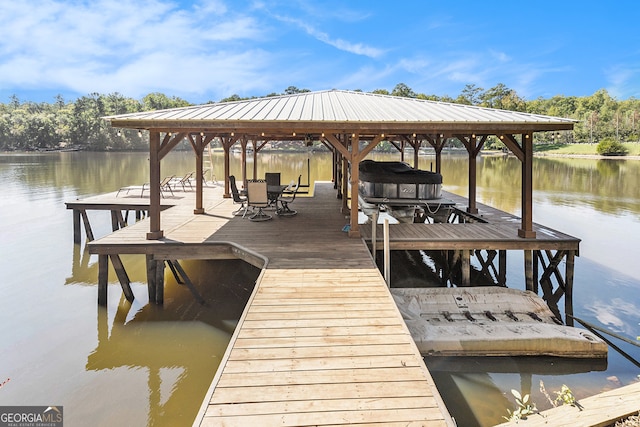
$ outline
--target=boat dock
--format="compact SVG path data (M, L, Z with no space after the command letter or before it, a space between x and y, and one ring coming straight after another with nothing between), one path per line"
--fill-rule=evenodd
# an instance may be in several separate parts
M99 256L98 303L106 306L110 260L127 299L134 299L120 254L146 254L150 302L163 303L164 265L180 269L179 259L240 259L263 269L194 425L299 424L303 422L337 424L364 424L372 422L454 425L418 349L371 254L373 226L361 225L362 238L350 238L345 230L350 217L340 212L343 201L336 197L332 182L316 183L311 197L297 197L294 203L299 215L275 218L266 222L253 222L232 214L239 206L223 196L223 187L206 186L203 195L204 214L193 214L194 192L178 191L161 199L164 239L147 240L147 219L126 226L127 212L135 210L137 219L142 219L149 198L116 192L66 203L74 212L74 241L80 241L80 217L84 222L90 252ZM478 258L484 273L506 282L506 250L523 250L531 254L528 275L538 277L537 264L543 265L541 280L532 280L531 290L537 291L538 284L555 299L571 297L573 258L578 252L580 239L534 224L537 238L517 237L518 217L480 204L478 214L471 215L463 210L467 200L444 191L442 196L457 203L447 223L419 224L394 224L390 229L389 249L418 249L452 251L454 259L469 267L472 254ZM111 211L114 233L93 241L88 213L94 210ZM378 248L382 241L382 225L376 227ZM558 270L560 262L566 259L567 275ZM552 279L560 281L555 290L550 283Z
M340 211L341 200L337 199L331 183L316 183L313 197L297 197L294 204L299 215L256 223L231 214L239 207L229 199L223 199L221 187L206 187L204 193L205 214L193 215L193 192L178 192L162 201L175 206L162 212L165 239L147 240L148 223L144 220L89 243L89 252L99 256L99 302L106 304L109 259L116 271L125 296L135 298L129 287L125 268L119 260L121 254L146 254L148 263L150 300L162 303L162 282L158 278L166 260L240 258L263 269L194 425L299 425L303 423L341 425L368 424L450 426L454 425L418 350L368 249L361 239L349 238L343 227L349 222ZM87 201L68 202L68 209L119 209L125 211L140 203L140 196L130 195L116 197L114 193Z
M441 272L444 286L448 280L458 286L471 286L471 258L475 256L476 266L481 274L494 285L507 286L506 266L508 250L524 251L525 289L538 294L541 290L545 300L558 319L563 319L556 304L564 297L564 323L573 327L573 281L575 257L579 255L580 239L533 222L533 230L536 237L530 238L518 237L519 217L480 203L476 203L478 212L473 214L464 210L469 200L455 194L443 191L442 198L456 205L444 221L433 220L428 226L421 227L411 223L399 223L389 227L388 244L390 250L414 250L441 251L449 258L450 270ZM375 227L366 224L360 227L362 238L373 249L374 239L376 251L382 250L384 241L384 226L378 223ZM433 218L442 218L441 212L434 212ZM439 208L431 206L426 211ZM458 271L460 277L454 277Z

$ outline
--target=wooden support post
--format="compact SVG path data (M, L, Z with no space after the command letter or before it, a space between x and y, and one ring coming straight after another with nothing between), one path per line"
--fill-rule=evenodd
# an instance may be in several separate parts
M114 232L126 226L126 223L121 211L119 210L111 210L112 230Z
M127 300L131 303L134 299L134 295L130 286L130 280L118 254L110 254L109 256L113 266L122 288L124 294Z
M105 307L107 306L107 299L108 277L108 262L109 258L108 255L100 254L98 257L98 305Z
M252 142L253 148L253 173L252 175L254 180L258 179L257 155L258 153L257 141L253 140Z
M149 132L150 138L150 200L149 211L150 229L146 236L147 240L157 240L163 238L163 232L161 228L161 218L160 199L161 195L160 182L161 178L160 163L160 133L154 130Z
M526 289L533 292L534 291L533 278L533 251L529 250L524 250L525 283Z
M539 265L540 265L539 260L541 258L540 251L536 250L533 255L532 266L533 287L532 291L537 295L539 291L540 284Z
M376 210L372 215L371 221L372 223L372 251L374 262L377 266L377 232L378 212L378 208L376 208Z
M156 300L156 285L157 281L156 266L157 262L152 255L147 254L146 257L147 284L148 286L148 298L150 303L155 302Z
M521 210L522 218L521 227L518 231L518 236L524 238L536 238L536 234L533 230L533 194L533 175L532 171L533 165L533 133L522 134L522 147L523 151L522 172L522 183L521 200L522 206Z
M74 243L78 244L81 243L81 225L80 223L81 219L81 215L79 210L77 209L73 209L73 239Z
M112 231L114 232L118 230L119 228L119 224L118 220L116 216L116 210L111 210L110 213L111 213Z
M156 261L156 290L155 303L162 306L164 299L164 270L165 264L161 261Z
M507 255L506 250L498 250L498 271L499 269L498 277L498 281L501 286L507 286L507 276L506 272L507 266Z
M566 256L565 285L565 321L566 325L570 326L574 326L573 309L573 283L574 277L575 255L575 251L568 250Z
M471 265L470 260L471 250L460 250L461 264L461 281L462 281L461 285L467 287L471 285L470 275L471 271Z
M225 141L223 138L224 160L224 170L225 178L224 180L225 184L223 198L231 198L229 181L230 171L230 140L229 138Z
M477 156L470 152L468 160L468 203L467 212L473 214L478 214L477 203Z
M331 153L332 151L332 159L333 163L331 165L331 178L333 181L333 190L339 190L340 188L339 169L340 171L340 152L336 149L332 147ZM307 184L311 184L309 181Z
M342 200L342 211L345 215L349 212L348 201L348 162L347 158L343 156L342 159L341 185L342 188L340 192L340 196Z
M85 234L86 232L87 241L93 241L94 237L87 213L85 209L82 209L80 212L82 217L84 228L85 226Z
M386 283L389 288L390 286L390 259L389 224L389 219L385 217L383 227L383 236L384 246L383 251L384 257L383 255L384 261L384 274Z
M442 150L444 147L444 143L440 143L442 144L436 144L436 146L434 146L435 151L436 163L436 168L435 172L437 173L441 173L442 165Z
M247 183L248 179L247 174L247 159L246 152L247 140L245 136L244 136L240 139L241 149L241 165L243 184L243 188L247 188Z
M359 182L359 164L360 160L359 145L359 135L354 133L351 143L352 148L351 167L351 171L350 181L351 185L350 206L350 222L349 237L360 237L358 218L359 210L358 190Z
M203 175L204 151L204 136L200 136L198 143L195 148L196 160L196 198L195 205L194 214L204 214L203 201L203 183L204 179Z

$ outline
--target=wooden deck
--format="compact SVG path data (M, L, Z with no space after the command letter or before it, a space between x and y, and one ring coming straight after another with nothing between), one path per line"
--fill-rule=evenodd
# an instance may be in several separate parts
M291 206L300 212L296 216L255 223L230 214L238 207L229 199L222 199L222 188L206 188L205 193L205 214L194 216L189 194L176 193L176 206L161 212L165 238L157 241L145 240L148 226L144 220L90 243L90 252L103 256L130 253L147 254L158 259L215 258L239 257L264 268L194 425L364 425L368 424L450 426L454 424L437 391L432 379L390 294L363 241L351 238L342 229L349 222L340 211L341 201L337 199L330 183L316 185L313 197L299 197ZM108 194L103 203L117 203L124 210L132 200Z
M422 227L411 224L394 224L390 229L390 250L416 250L420 249L449 250L477 249L498 250L567 250L578 251L580 239L538 224L534 224L535 238L518 238L518 229L521 225L520 218L500 210L478 203L479 214L470 215L465 213L474 222L462 223L442 223L426 224ZM463 210L467 204L466 199L451 193L443 192L443 198L453 200L456 204L458 209ZM371 241L373 232L371 225L362 225L360 229L361 234L366 241ZM382 248L383 234L383 226L378 223L376 231L376 240L378 244L378 248Z

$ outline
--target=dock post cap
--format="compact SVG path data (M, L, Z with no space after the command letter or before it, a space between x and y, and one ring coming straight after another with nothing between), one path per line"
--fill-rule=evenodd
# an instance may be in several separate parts
M536 237L536 232L532 230L528 230L520 229L518 231L518 236L522 238L530 238L535 239Z
M158 230L160 231L156 231L148 232L146 235L146 239L149 240L157 240L163 238L164 236L163 230Z

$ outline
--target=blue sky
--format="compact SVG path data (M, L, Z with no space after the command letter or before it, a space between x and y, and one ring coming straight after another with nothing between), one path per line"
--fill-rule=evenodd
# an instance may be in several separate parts
M417 93L457 96L468 83L487 90L501 82L526 99L558 95L587 96L603 88L619 100L640 96L640 3L635 0L611 1L498 1L364 0L344 1L322 0L205 0L192 2L164 0L25 0L0 2L0 102L7 103L13 94L23 101L52 102L58 93L68 101L93 92L105 94L116 92L138 99L153 91L180 97L194 103L212 102L231 95L256 96L283 92L289 85L312 90L333 89L390 90L402 81Z

